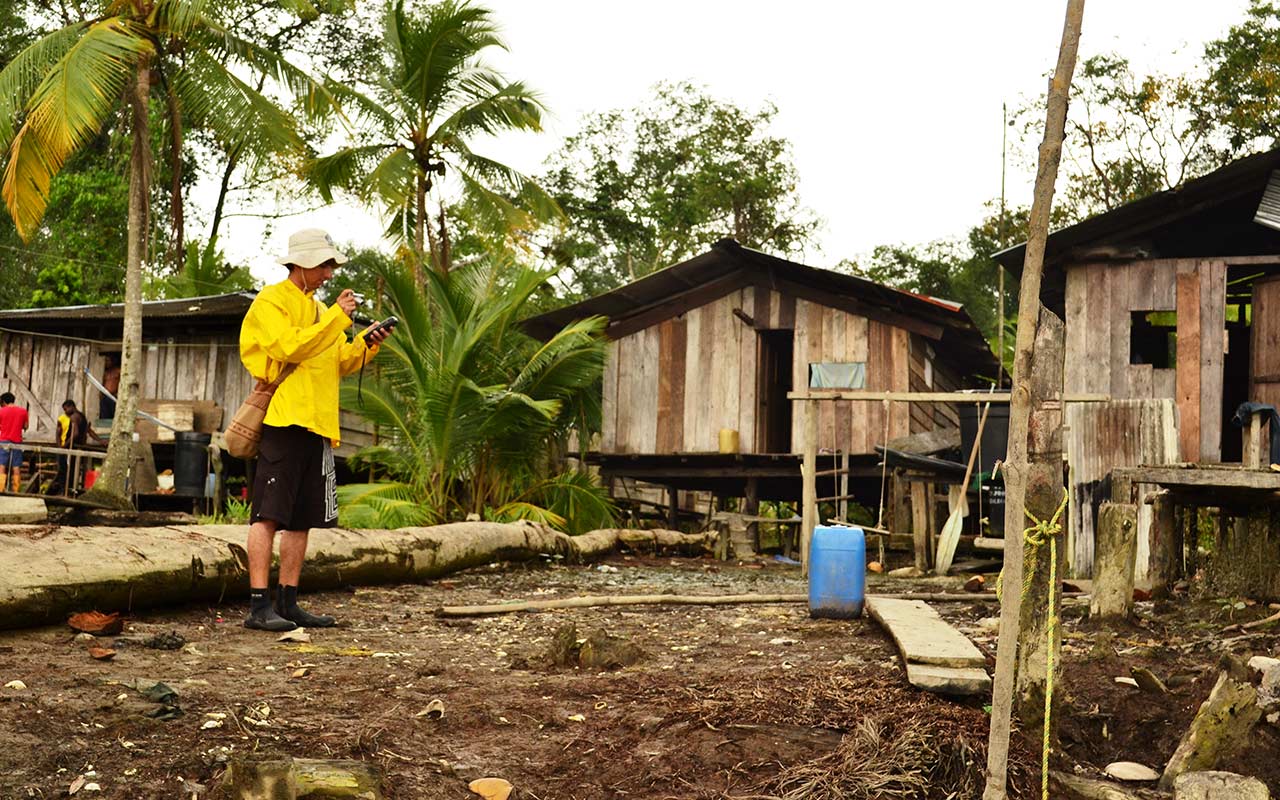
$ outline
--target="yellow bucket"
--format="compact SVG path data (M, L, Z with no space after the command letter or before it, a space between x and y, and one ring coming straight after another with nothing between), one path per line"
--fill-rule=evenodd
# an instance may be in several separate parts
M739 432L734 429L728 429L727 428L719 430L719 452L724 454L739 453Z

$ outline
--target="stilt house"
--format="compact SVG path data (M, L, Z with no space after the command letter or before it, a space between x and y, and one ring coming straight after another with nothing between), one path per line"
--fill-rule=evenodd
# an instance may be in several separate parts
M611 343L603 387L603 434L596 457L604 477L628 478L684 489L708 490L723 496L794 500L800 496L800 418L787 394L794 390L943 391L984 385L979 377L994 378L998 364L982 336L960 305L895 289L847 274L814 268L746 248L726 238L705 253L588 300L525 321L525 330L544 339L571 321L593 315L607 316ZM820 404L819 441L826 452L853 456L852 475L880 484L874 447L907 434L959 425L954 405L850 400Z
M1065 394L1109 394L1110 402L1066 404L1064 441L1071 497L1070 558L1073 575L1089 576L1093 565L1098 507L1112 492L1108 478L1118 468L1180 463L1239 464L1242 459L1242 432L1229 421L1240 403L1251 399L1280 407L1280 168L1280 149L1242 159L1172 190L1153 195L1057 231L1048 237L1042 300L1065 321ZM1153 505L1139 502L1138 579L1148 579L1164 545L1152 539ZM1001 264L1015 272L1021 269L1025 245L996 255ZM1199 492L1215 502L1232 499L1228 490L1208 480ZM1137 497L1149 496L1160 484L1140 486Z

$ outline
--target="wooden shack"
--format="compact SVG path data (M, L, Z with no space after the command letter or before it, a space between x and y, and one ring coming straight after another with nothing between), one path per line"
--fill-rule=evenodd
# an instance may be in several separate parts
M1111 402L1067 404L1065 446L1071 494L1071 568L1074 575L1088 577L1092 568L1098 505L1110 495L1107 477L1115 468L1185 462L1208 464L1241 462L1241 430L1229 422L1240 402L1255 400L1280 406L1280 175L1280 148L1240 160L1174 189L1151 196L1054 232L1047 240L1043 301L1066 321L1065 393L1106 393ZM1151 504L1141 504L1138 580L1148 577ZM997 254L1000 263L1015 272L1022 267L1024 245Z
M606 477L630 478L678 488L709 490L726 497L799 498L800 418L787 394L794 390L943 391L982 385L979 376L994 378L998 364L982 336L960 305L887 287L853 275L815 268L747 248L727 238L705 253L588 300L525 321L525 330L544 339L571 321L593 315L607 316L611 344L603 385L603 433L595 459ZM959 425L956 408L950 404L847 400L821 404L818 440L825 453L854 456L853 474L879 481L875 446L912 433ZM722 448L722 432L737 444Z
M253 381L239 361L238 340L241 320L255 296L251 291L230 294L143 302L142 361L139 371L142 407L160 416L184 406L193 408L192 429L208 432L220 429L224 415L233 413L250 391ZM63 400L73 399L91 422L100 419L101 395L86 378L85 370L100 380L111 363L118 363L121 350L123 304L0 310L0 391L12 391L31 416L27 440L53 443ZM368 425L358 416L342 413L342 444L337 454L344 457L372 440ZM139 421L139 431L146 438L164 439L154 424Z

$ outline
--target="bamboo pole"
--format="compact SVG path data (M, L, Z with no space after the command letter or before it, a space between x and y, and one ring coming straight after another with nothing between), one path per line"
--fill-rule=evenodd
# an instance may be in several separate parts
M808 594L781 594L699 595L679 595L661 594L582 596L545 600L498 603L463 606L444 606L437 609L435 615L445 617L466 617L575 608L602 607L628 605L713 605L791 603L808 602ZM869 595L868 599L899 599L929 602L995 602L997 598L992 594L956 593L889 593ZM1083 597L1083 593L1068 593L1067 597Z
M1075 67L1085 0L1068 0L1057 65L1049 85L1044 136L1040 149L1020 289L1018 323L1005 471L1006 487L1006 513L1003 585L996 670L994 679L986 781L982 800L1004 800L1007 796L1007 768L1021 607L1024 558L1022 536L1028 460L1032 350L1040 308L1040 292L1050 212L1064 136L1069 90Z

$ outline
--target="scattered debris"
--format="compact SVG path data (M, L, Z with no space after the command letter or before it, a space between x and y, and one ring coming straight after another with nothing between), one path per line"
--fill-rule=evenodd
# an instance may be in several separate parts
M122 632L124 625L124 618L117 612L106 614L95 611L74 614L68 620L68 624L72 629L95 636L115 636Z
M1118 676L1114 678L1114 682L1121 685L1126 685L1135 688L1139 687L1138 681L1131 677Z
M433 720L438 720L443 718L444 714L444 705L442 700L436 698L431 700L424 709L415 714L415 717L423 717Z
M222 778L221 788L224 795L233 798L281 798L287 800L310 798L347 798L363 800L382 800L382 772L377 766L363 761L284 758L257 760L244 757L231 760Z
M1143 691L1155 694L1167 694L1168 690L1165 684L1150 669L1139 667L1130 667L1130 674L1139 689Z
M594 669L612 670L634 665L644 657L644 653L638 645L628 639L612 636L602 629L590 634L579 650L578 662L581 666Z
M283 642L311 642L311 635L304 629L298 628L284 633L278 637L276 641Z
M27 690L27 686L22 680L12 680L5 684L3 688L19 691Z
M1159 780L1161 774L1150 767L1136 762L1121 761L1108 764L1104 770L1104 774L1108 777L1118 780L1130 782L1151 782Z
M491 777L487 777L471 781L468 785L469 790L486 800L507 800L513 791L513 785L504 779Z
M965 591L973 593L980 593L985 591L985 577L982 575L974 575L965 582L963 587Z
M876 574L880 574L884 572L884 566L878 561L872 561L867 563L867 571Z
M165 633L160 633L144 639L141 643L142 646L152 649L165 650L179 650L186 644L186 640L181 634L176 631L172 631Z
M924 576L924 572L914 566L907 566L891 570L887 573L889 577L910 578L919 578Z
M93 659L98 660L105 661L113 659L116 654L116 650L108 648L96 646L87 647L87 652Z

